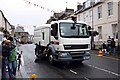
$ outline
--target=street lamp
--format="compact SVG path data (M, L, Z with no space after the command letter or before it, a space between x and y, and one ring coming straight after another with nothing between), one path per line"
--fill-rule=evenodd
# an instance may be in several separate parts
M120 51L120 1L118 2L118 51ZM118 52L119 53L119 52Z
M91 49L94 49L94 37L93 32L94 27L93 23L94 25L93 20L93 0L92 1L92 25L91 38Z

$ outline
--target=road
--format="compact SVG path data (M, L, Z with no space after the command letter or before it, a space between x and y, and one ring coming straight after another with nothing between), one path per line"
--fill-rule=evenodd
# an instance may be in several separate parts
M81 78L85 80L89 80L96 78L108 78L113 79L111 78L116 78L120 77L120 74L118 70L119 70L118 67L118 62L119 60L113 58L105 57L99 57L95 54L91 54L91 59L83 62L83 64L75 63L73 63L68 66L62 65L64 64L59 63L55 66L51 65L47 60L43 60L38 63L36 63L34 62L35 58L34 51L35 46L32 44L28 44L27 45L23 45L19 48L23 51L22 60L22 67L21 69L24 74L22 75L25 77L30 77L31 74L36 74L37 76L37 78Z

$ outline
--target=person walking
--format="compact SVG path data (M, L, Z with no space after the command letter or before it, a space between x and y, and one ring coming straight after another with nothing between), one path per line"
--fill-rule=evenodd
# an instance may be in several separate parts
M8 59L8 68L9 74L9 78L12 79L16 78L16 74L17 62L17 58L16 60L17 56L16 45L15 45L13 37L10 37L7 39L11 41L11 46L16 46L11 50L10 55Z
M17 57L18 63L18 72L20 69L21 64L22 66L21 60L22 50L21 53L18 54L18 59Z
M111 45L111 54L115 55L115 43L114 38L112 38Z
M107 43L107 53L109 54L111 46L111 38L112 37L108 36Z
M8 58L10 54L11 47L10 46L10 41L9 40L5 40L4 42L3 40L2 47L2 75L1 76L2 80L6 80L8 77L7 76L6 67L8 64Z
M106 51L107 47L105 43L103 43L102 46L102 51L104 55L106 55Z

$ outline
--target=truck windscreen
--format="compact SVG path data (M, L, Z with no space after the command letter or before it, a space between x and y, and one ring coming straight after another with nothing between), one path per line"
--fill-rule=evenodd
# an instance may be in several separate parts
M60 33L61 37L72 38L85 38L89 37L88 34L88 32L87 25L79 23L74 23L76 24L72 23L67 23L65 22L63 23L64 22L60 23ZM74 25L75 28L74 29L70 28Z

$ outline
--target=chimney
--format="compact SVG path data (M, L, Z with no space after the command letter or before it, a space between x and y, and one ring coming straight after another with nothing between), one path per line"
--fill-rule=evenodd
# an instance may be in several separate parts
M87 2L83 2L83 10L85 7L85 3Z
M81 9L82 9L83 5L79 4L77 6L77 11Z

